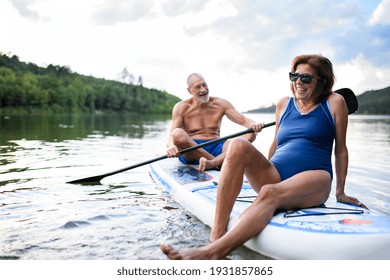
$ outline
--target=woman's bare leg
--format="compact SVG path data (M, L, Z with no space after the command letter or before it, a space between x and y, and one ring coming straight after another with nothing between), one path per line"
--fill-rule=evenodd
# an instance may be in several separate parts
M318 170L316 171L308 171L298 174L291 178L279 183L273 184L268 184L262 187L258 196L252 205L243 212L235 226L219 239L203 247L195 249L183 249L177 250L167 245L162 244L161 248L166 255L170 258L181 259L190 259L194 258L199 259L221 259L230 252L261 232L265 228L277 209L288 209L317 206L325 202L330 192L331 186L331 176L325 171Z
M225 160L223 165L218 187L215 217L210 236L210 241L214 241L221 237L226 231L227 226L234 203L240 192L242 186L244 173L252 174L251 177L256 178L258 183L262 185L266 182L268 183L280 181L279 176L275 168L268 161L252 144L241 138L232 140L227 150Z

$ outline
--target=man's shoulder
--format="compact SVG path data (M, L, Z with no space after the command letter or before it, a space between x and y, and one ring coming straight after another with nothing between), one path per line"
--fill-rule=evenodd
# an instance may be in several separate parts
M191 106L190 99L186 99L188 100L184 100L177 102L179 103L176 103L173 109L176 113L181 113L185 111Z
M216 96L210 96L210 101L225 102L229 102L227 100Z
M191 98L189 99L182 100L176 103L175 106L176 107L178 107L189 106L191 102Z
M227 100L219 97L211 96L210 95L210 99L209 102L212 103L217 104L217 105L225 107L226 106L231 106L231 103Z

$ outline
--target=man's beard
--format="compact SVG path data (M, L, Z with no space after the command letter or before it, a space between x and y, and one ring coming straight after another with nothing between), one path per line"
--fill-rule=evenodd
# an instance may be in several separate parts
M209 94L202 96L198 96L198 98L199 102L203 104L208 103L210 98Z

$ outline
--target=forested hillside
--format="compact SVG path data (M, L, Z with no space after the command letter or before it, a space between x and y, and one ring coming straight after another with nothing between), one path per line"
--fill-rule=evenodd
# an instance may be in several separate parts
M170 113L174 104L181 99L160 90L142 87L142 79L140 78L136 86L130 78L123 82L113 81L86 76L74 73L66 66L49 65L45 68L29 63L21 62L17 56L11 56L0 52L0 110L23 109L30 111L60 112L65 113L105 111L145 113ZM124 73L131 77L131 73Z
M367 114L378 115L382 114L386 115L390 114L390 87L388 87L383 89L364 92L363 94L357 96L358 103L358 107L357 114ZM273 105L269 107L264 107L248 111L247 113L274 113L277 106Z
M359 106L357 113L360 114L390 114L390 87L388 87L383 89L377 90L368 91L362 94L357 97Z

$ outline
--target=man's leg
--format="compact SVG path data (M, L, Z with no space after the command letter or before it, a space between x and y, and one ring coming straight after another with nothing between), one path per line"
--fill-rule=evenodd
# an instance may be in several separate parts
M171 133L171 134L173 141L174 144L181 149L183 149L191 147L197 145L197 144L183 129L177 128ZM189 162L196 160L198 160L202 157L206 158L208 160L214 159L214 156L213 156L205 150L202 148L200 148L193 151L185 153L181 156L183 157Z

